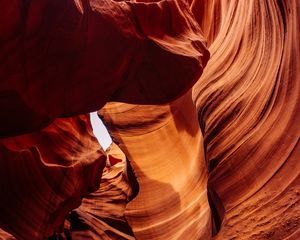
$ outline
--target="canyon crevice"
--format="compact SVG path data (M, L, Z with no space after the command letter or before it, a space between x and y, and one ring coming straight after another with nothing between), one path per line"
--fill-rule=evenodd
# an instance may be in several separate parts
M0 4L0 139L0 239L146 239L238 240L289 239L300 239L300 149L299 145L300 127L300 37L300 2L296 0L138 0L134 1L66 0L43 0L39 1L3 0ZM93 111L98 111L114 142L106 151L101 148L92 130L89 115Z

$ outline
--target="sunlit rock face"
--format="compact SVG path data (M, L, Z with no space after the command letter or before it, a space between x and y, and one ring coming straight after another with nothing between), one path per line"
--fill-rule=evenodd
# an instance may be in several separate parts
M300 239L300 166L299 137L300 133L299 100L300 53L299 46L300 2L296 0L227 0L127 1L73 0L13 1L5 0L0 3L0 138L0 192L0 238L5 239L149 239L191 239L195 240L222 239ZM102 150L92 132L88 115L79 115L96 110L106 125L114 142L106 152Z
M197 1L193 7L193 12L201 14L199 18L205 34L209 40L210 60L202 76L193 89L193 96L199 116L199 122L203 133L206 150L206 160L210 171L208 183L208 188L216 194L214 205L223 205L224 210L219 211L220 216L225 215L219 235L219 239L299 239L300 217L299 192L300 188L299 137L300 124L299 111L300 76L299 33L299 1L211 1L204 10L198 12Z
M171 104L161 106L147 105L131 105L119 103L109 103L99 112L105 121L114 141L118 143L130 162L139 185L139 191L136 197L126 205L125 216L137 239L209 239L211 235L211 214L207 196L207 172L204 157L202 136L197 119L196 109L191 97L191 92L189 92Z

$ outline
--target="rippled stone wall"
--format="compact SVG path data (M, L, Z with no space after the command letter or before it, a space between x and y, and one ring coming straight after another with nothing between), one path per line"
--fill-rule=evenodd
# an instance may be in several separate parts
M0 225L3 230L0 234L1 239L41 239L58 237L68 239L278 239L298 239L300 235L300 162L299 142L300 122L299 112L300 58L299 45L300 3L296 0L183 0L145 1L47 0L37 1L5 0L0 3L0 172ZM98 110L115 143L106 151L102 150L93 134L87 113Z

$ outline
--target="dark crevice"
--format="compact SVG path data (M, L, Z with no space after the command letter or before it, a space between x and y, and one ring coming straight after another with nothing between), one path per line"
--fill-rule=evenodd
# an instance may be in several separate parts
M224 208L222 202L210 184L208 179L208 188L207 186L208 194L208 199L211 210L212 216L212 236L214 236L220 231L222 223L224 216Z
M133 200L137 195L139 191L139 185L137 179L135 175L132 167L129 160L126 157L127 161L127 173L130 185L132 189L132 194L129 198L129 201Z

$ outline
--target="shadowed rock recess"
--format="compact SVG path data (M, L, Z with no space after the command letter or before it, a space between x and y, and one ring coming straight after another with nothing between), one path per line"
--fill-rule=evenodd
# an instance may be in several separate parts
M195 240L295 240L300 239L300 46L300 1L294 0L114 0L0 0L0 240L82 239ZM104 152L93 133L89 116L91 111L96 111L105 124L113 140L111 146Z

